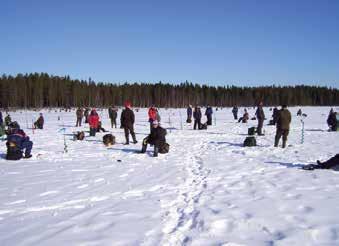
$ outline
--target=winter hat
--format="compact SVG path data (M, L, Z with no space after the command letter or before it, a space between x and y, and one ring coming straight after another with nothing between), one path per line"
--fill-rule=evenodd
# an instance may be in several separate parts
M129 101L125 101L124 105L126 108L130 108L131 106L131 102Z
M151 123L154 125L158 125L160 123L156 120L155 120Z

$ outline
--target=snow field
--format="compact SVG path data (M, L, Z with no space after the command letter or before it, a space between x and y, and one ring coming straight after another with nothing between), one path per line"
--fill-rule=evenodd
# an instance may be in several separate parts
M167 140L170 145L170 153L152 158L153 148L149 147L146 154L136 154L141 148L142 139L149 133L146 108L136 112L136 128L138 144L124 145L123 129L111 129L106 110L98 115L103 119L103 127L115 134L118 144L108 148L102 144L102 132L93 137L86 137L84 141L72 141L72 133L77 130L88 130L87 124L80 128L75 127L75 112L64 112L44 111L45 127L43 131L27 129L27 123L38 117L38 112L11 112L12 119L18 122L34 142L32 159L8 162L4 158L6 150L5 141L0 145L0 177L0 245L228 245L339 245L339 172L328 170L304 171L299 168L318 159L325 160L339 152L338 132L327 132L326 120L329 107L302 107L303 111L309 115L305 119L305 143L301 145L301 122L296 116L297 108L291 108L292 122L288 142L290 146L285 149L273 147L275 127L266 125L272 113L266 107L265 136L257 137L258 147L243 148L242 144L247 134L247 128L258 123L250 120L248 124L234 123L230 107L215 111L217 122L207 130L193 131L193 124L180 123L179 109L160 109L162 126L168 130ZM63 133L58 130L65 127L68 152L64 153ZM185 109L181 109L182 120L186 119ZM256 110L249 109L251 118Z

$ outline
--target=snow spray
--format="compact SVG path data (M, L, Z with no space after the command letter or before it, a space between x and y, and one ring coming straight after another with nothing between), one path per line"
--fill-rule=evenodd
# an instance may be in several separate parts
M301 119L302 128L301 133L301 144L305 143L304 142L304 120L302 117Z
M181 110L179 110L180 118L180 124L181 130L183 130L183 126L182 117Z

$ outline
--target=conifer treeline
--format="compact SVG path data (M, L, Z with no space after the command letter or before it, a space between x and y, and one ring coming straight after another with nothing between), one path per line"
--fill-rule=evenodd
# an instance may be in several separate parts
M36 73L32 74L19 74L14 77L12 76L2 75L0 79L0 107L38 108L45 107L58 107L91 106L99 107L113 105L123 105L124 100L130 100L135 107L147 107L153 104L159 107L185 107L189 104L209 105L218 106L252 106L262 100L265 105L275 105L286 104L290 106L297 105L317 105L322 106L335 105L339 105L339 90L332 88L312 86L292 86L278 87L274 86L256 87L239 87L231 86L217 87L194 84L186 82L179 85L165 84L160 82L156 84L147 83L137 84L139 83L129 84L94 83L94 81L74 80L67 76L63 77L55 76L51 76L45 73Z

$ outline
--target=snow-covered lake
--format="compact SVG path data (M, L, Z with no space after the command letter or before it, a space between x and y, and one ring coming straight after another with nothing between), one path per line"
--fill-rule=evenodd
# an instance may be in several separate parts
M116 136L117 144L109 148L102 145L102 132L93 137L86 137L84 141L72 141L72 132L78 130L88 130L88 124L80 128L75 127L75 112L44 112L46 129L31 131L25 123L37 118L39 112L11 112L12 119L18 121L34 142L32 160L8 161L4 160L6 149L5 140L0 145L0 245L205 245L339 245L339 172L328 170L304 171L299 168L305 164L314 163L317 159L326 160L339 152L339 132L328 132L326 122L330 107L302 107L303 112L308 115L305 121L305 143L301 144L301 121L296 115L297 108L289 108L293 116L287 149L273 147L275 127L264 125L265 136L257 137L258 147L242 147L248 128L258 123L252 120L245 124L234 122L230 107L215 111L217 123L206 130L192 131L193 125L185 123L186 109L160 109L163 127L168 129L167 141L170 145L170 153L152 158L153 149L149 147L146 154L137 154L143 138L148 134L147 109L142 109L136 113L136 131L139 144L126 146L122 129L110 129L107 110L98 113L103 119L103 126ZM68 152L64 154L64 143L63 132L57 131L65 126ZM272 112L265 108L266 118L270 118ZM255 111L252 107L249 111L251 118Z

